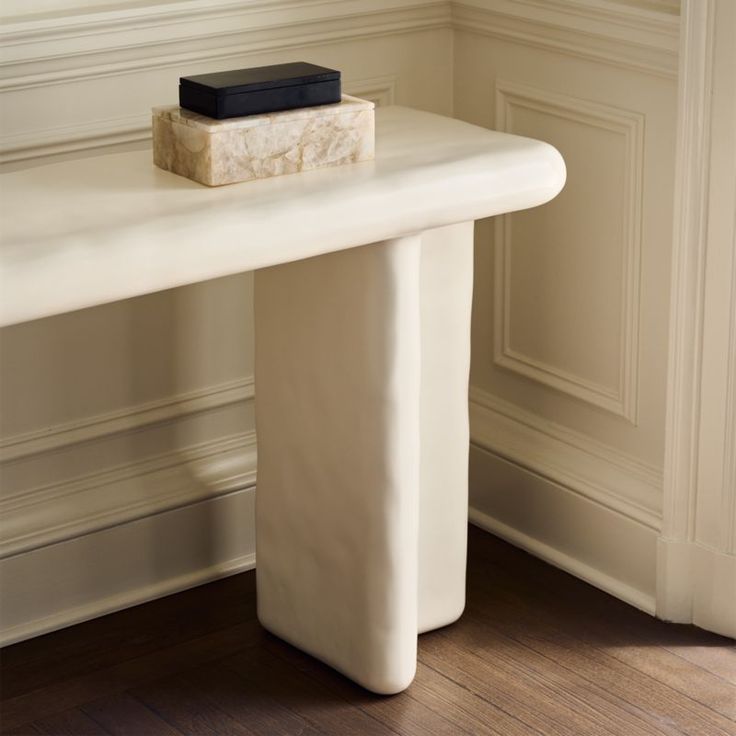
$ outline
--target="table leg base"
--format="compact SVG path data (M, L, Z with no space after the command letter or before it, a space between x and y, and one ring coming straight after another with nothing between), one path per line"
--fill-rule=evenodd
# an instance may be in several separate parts
M258 618L275 635L319 658L375 693L395 693L407 688L415 674L417 633L451 623L463 612L465 593L468 425L467 404L473 225L468 223L256 271L256 414L259 448L256 508Z

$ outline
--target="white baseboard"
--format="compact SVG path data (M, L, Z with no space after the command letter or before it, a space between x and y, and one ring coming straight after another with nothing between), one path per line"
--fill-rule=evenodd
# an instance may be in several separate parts
M253 380L248 378L115 413L52 428L41 434L10 438L5 441L4 486L0 504L0 644L10 644L255 566L255 515L256 436L252 428ZM39 466L53 482L34 486ZM69 469L86 472L69 477Z
M0 583L3 593L0 603L0 645L4 646L255 567L254 491L252 487L210 498L0 560Z
M471 444L470 487L470 521L476 525L650 614L655 613L657 536L656 531L622 514L601 505L523 467Z
M583 498L659 532L661 525L662 473L660 469L573 430L532 413L479 388L470 387L470 417L471 441L478 446L578 494Z
M657 615L665 620L688 624L692 623L702 628L736 639L736 554L715 550L698 543L660 538L658 545L659 561L657 599Z
M254 432L218 437L162 455L144 457L121 466L6 497L0 503L4 533L0 562L0 644L9 644L190 587L255 566L255 526L254 515L256 452ZM471 449L471 522L651 614L655 611L657 530L633 517L628 506L618 511L587 494L475 445ZM68 447L62 432L48 447L31 437L33 462ZM250 397L238 391L225 402L227 410L240 414ZM122 441L130 426L107 427L114 442ZM179 411L166 422L167 432L173 432L183 419ZM218 426L223 427L220 402L214 410ZM15 448L24 457L28 448L21 445ZM189 408L199 417L203 406ZM147 422L136 431L149 431ZM69 451L82 447L72 442Z
M0 606L0 644L6 645L255 567L254 486L250 486L186 504L0 559L0 583L4 592ZM655 612L656 532L479 448L471 448L471 522L650 614Z
M736 555L711 549L699 544L692 544L694 586L692 623L709 631L736 638Z

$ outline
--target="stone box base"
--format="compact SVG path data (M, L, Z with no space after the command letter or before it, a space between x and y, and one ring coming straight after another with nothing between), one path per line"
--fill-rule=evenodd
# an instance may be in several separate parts
M341 102L330 105L222 120L213 119L176 106L153 107L153 153L156 166L209 186L215 186L374 159L374 103L343 94Z

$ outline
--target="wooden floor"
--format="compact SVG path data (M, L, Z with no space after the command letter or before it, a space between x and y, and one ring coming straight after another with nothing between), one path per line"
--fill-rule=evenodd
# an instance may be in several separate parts
M2 651L2 734L193 734L289 736L399 734L422 736L473 734L581 736L585 734L727 736L736 734L736 650L732 641L689 627L664 624L472 527L467 611L456 625L421 636L416 680L406 693L391 697L373 696L314 660L262 631L255 620L254 573L249 572L10 647Z

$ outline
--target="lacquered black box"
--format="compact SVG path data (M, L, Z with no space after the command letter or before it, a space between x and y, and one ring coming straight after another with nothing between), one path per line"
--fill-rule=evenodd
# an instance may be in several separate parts
M338 71L303 62L291 63L199 75L180 78L179 95L179 106L216 119L222 119L341 102L341 75Z

